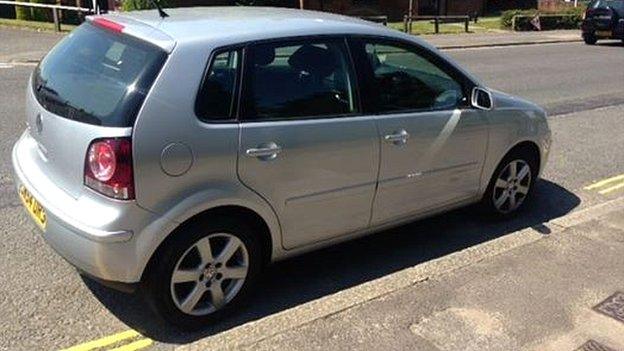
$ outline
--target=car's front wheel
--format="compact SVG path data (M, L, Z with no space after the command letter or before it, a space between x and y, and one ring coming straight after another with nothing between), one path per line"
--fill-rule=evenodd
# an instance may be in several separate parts
M148 300L157 313L167 321L183 329L190 330L201 328L211 321L219 318L228 310L237 305L251 287L258 274L261 263L260 246L250 227L234 219L224 218L213 218L209 220L201 220L185 225L174 233L172 238L158 253L148 273L144 291Z
M519 150L510 152L500 163L493 175L482 201L482 205L491 213L505 216L511 214L520 210L527 201L532 193L538 170L538 163L536 159L530 152L521 149Z

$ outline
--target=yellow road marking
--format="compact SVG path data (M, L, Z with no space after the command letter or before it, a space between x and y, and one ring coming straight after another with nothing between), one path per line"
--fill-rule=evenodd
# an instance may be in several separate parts
M81 344L62 350L63 351L87 351L115 344L121 341L141 336L137 331L133 330L128 330L99 339Z
M624 180L624 173L620 175L616 176L602 180L585 187L584 189L587 190L591 190L605 186L618 181Z
M611 192L624 187L624 181L609 187L605 189L600 190L599 193L603 195Z
M110 351L135 351L149 346L153 344L153 340L149 339L142 339L132 343L122 346L109 350Z

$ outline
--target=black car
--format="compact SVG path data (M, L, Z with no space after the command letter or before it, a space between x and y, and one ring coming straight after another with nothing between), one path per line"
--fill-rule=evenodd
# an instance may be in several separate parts
M593 0L588 5L581 28L583 38L586 44L592 45L596 43L598 39L622 39L624 42L624 0Z

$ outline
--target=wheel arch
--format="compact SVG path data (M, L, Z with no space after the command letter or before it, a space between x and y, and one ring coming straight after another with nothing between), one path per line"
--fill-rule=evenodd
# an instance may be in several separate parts
M519 142L514 145L506 152L501 160L513 152L526 152L532 156L536 162L536 169L538 169L538 173L541 168L542 164L542 154L540 149L537 143L531 140L526 140Z
M141 275L141 281L143 281L147 273L155 263L160 252L178 235L189 225L198 221L210 220L210 218L215 218L221 216L229 216L237 218L249 224L260 239L262 252L262 260L263 266L267 265L272 261L273 253L273 249L275 241L270 226L265 219L256 211L248 207L237 204L232 204L228 205L220 205L202 210L187 218L181 222L162 240L151 254L145 265Z
M500 155L496 161L488 171L487 176L484 180L482 185L481 194L484 194L487 188L492 180L494 173L501 163L510 153L519 151L523 151L527 152L533 156L537 164L535 165L538 170L538 175L540 175L543 164L543 154L539 146L539 143L534 140L528 139L523 139L525 140L520 140L510 145L505 152Z
M135 233L136 238L132 238L136 246L137 264L132 281L141 281L161 248L168 243L171 238L179 232L183 226L192 221L212 216L223 215L239 216L243 220L250 220L262 235L263 262L271 262L283 252L281 236L281 227L277 216L270 204L257 194L246 187L234 183L218 183L203 190L194 192L186 196L180 196L178 200L172 201L173 206L155 212L155 219L140 232Z

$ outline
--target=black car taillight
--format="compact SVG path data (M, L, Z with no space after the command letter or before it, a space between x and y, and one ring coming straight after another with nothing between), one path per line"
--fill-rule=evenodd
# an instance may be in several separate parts
M133 174L133 170L131 138L109 138L97 139L92 142L88 148L85 160L84 175L84 182L86 186L102 194L115 199L126 200L130 200L135 198Z

